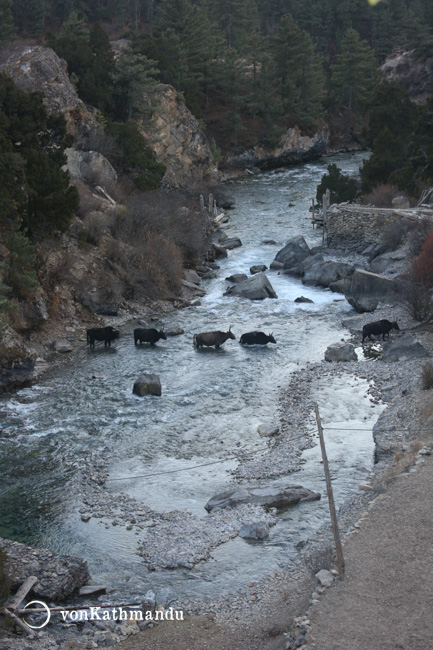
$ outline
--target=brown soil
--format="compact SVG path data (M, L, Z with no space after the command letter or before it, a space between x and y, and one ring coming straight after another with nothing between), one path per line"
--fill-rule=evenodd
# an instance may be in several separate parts
M396 476L389 485L387 493L380 495L359 531L344 546L346 569L345 578L326 592L309 614L312 625L308 647L324 650L389 650L399 648L407 650L425 650L432 647L433 631L433 620L431 616L433 569L431 558L433 543L433 456L428 456L424 464L415 473L403 473Z

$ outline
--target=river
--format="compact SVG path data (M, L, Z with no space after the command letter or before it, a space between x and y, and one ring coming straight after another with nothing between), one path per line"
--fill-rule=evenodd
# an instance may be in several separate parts
M159 322L167 331L181 326L186 334L161 341L154 347L134 345L132 334L135 323L122 327L121 337L109 350L100 345L91 351L83 341L74 352L71 366L47 375L31 387L0 398L0 421L18 434L0 441L0 536L87 558L94 583L105 582L118 597L136 597L148 590L170 585L181 598L203 597L234 589L278 568L297 555L295 544L310 537L329 518L319 446L304 451L304 464L292 481L322 492L323 499L282 513L267 540L253 544L237 537L213 550L210 560L198 564L192 572L183 569L148 572L136 550L140 534L95 518L81 522L80 469L91 460L108 459L109 480L106 487L114 504L123 492L161 513L181 509L203 517L206 500L233 484L234 451L260 452L271 443L257 434L259 423L278 423L278 400L292 373L307 363L321 361L327 346L348 335L340 320L353 310L344 299L330 291L306 287L298 280L268 270L268 276L279 298L255 302L223 296L227 276L240 271L248 274L252 264L270 264L278 250L293 236L303 234L310 246L321 243L321 231L312 229L308 208L327 165L335 161L345 173L356 174L363 154L340 155L291 168L277 174L269 172L227 185L226 192L236 197L236 208L229 213L228 236L240 236L244 246L229 252L216 278L202 282L207 293L199 306L169 313ZM339 430L330 431L327 442L337 506L354 493L372 466L374 449L371 430L381 408L371 409L366 381L354 375L349 381L338 379L324 384L316 397L325 421ZM216 329L226 330L230 325L238 340L228 340L220 350L193 348L193 333ZM160 376L163 396L141 399L132 395L132 385L141 372L154 372ZM240 334L257 329L273 333L278 344L261 348L240 346ZM313 303L294 303L299 295L312 299Z

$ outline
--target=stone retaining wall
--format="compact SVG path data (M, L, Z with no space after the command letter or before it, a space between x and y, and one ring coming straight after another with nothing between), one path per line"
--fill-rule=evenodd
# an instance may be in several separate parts
M402 219L419 220L424 215L415 209L404 211L400 210L340 204L329 207L327 218L328 242L329 247L341 248L350 247L361 253L368 245L380 243L380 237L389 224Z

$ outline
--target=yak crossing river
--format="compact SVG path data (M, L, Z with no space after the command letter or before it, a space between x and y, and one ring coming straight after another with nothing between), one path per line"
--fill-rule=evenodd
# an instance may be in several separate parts
M278 406L281 392L290 382L291 375L311 362L323 361L325 348L349 334L340 323L353 310L341 296L325 290L303 286L300 280L266 271L279 298L253 301L223 295L227 287L226 277L236 273L247 273L253 264L269 265L288 239L301 233L310 245L321 244L321 230L312 228L309 206L329 162L336 162L345 173L357 174L362 154L336 156L289 168L278 174L271 172L228 184L224 191L237 199L226 230L230 237L240 236L243 246L229 252L215 278L201 282L206 294L198 306L175 311L146 326L166 332L181 327L185 333L150 345L134 345L135 322L120 328L121 334L110 347L100 343L91 349L84 341L75 348L72 363L59 372L50 372L33 386L1 398L1 425L9 427L17 434L0 440L0 535L87 559L94 584L107 583L119 598L138 597L150 589L170 587L181 600L232 591L277 569L297 556L296 545L330 520L318 444L304 451L302 469L293 476L251 481L257 487L293 482L322 493L323 499L282 512L265 540L253 543L236 536L214 547L209 558L189 566L151 571L137 551L160 525L156 514L181 513L186 521L208 516L204 507L210 497L236 484L232 473L238 465L237 454L263 454L273 439L258 436L260 423L278 427ZM355 491L374 461L371 429L379 410L372 412L366 395L367 381L354 377L346 381L325 381L315 397L326 421L365 431L347 435L342 431L330 432L327 442L337 506ZM163 396L139 398L132 394L133 383L143 372L159 374ZM228 338L220 349L193 346L194 333L230 330L237 339ZM253 331L272 333L277 344L257 346L240 345L241 334ZM301 294L314 302L294 303ZM161 533L161 547L168 542ZM312 412L304 415L313 423ZM91 517L83 516L92 506Z

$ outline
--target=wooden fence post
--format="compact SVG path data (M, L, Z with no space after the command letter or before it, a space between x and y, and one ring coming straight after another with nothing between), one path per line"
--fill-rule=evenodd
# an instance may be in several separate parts
M331 481L330 477L329 468L324 440L322 427L319 412L318 405L315 403L315 412L320 442L322 456L325 475L326 485L333 532L337 556L339 576L341 580L344 575L345 566L344 561L343 552L338 525Z

